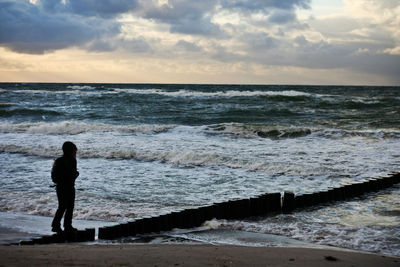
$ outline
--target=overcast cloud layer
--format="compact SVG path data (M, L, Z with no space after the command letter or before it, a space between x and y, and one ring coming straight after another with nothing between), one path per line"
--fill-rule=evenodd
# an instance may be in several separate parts
M344 69L384 76L391 84L400 84L400 2L396 0L360 0L346 1L346 13L323 17L299 18L299 11L312 11L312 2L308 0L171 0L167 1L147 0L90 0L86 1L74 0L59 1L53 0L10 1L0 0L0 46L21 54L45 54L64 49L75 47L91 52L122 53L144 57L159 58L191 59L202 58L224 63L242 63L266 66L287 66L311 69Z

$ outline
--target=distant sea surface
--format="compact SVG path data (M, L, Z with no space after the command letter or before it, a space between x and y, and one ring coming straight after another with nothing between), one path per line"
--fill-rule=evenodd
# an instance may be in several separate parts
M61 144L68 139L78 146L78 167L81 174L76 183L77 195L74 218L90 220L121 221L238 198L245 198L264 193L288 190L298 193L313 192L340 184L376 177L400 170L400 87L230 85L96 84L44 84L0 83L0 210L53 217L57 204L56 194L51 186L50 170L54 159L61 155ZM303 241L400 256L400 185L377 194L372 194L346 202L290 214L239 221L215 221L213 227L289 236Z

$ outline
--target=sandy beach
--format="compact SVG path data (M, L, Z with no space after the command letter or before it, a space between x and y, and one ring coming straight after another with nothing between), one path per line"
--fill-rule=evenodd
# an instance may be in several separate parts
M70 244L66 245L9 246L0 246L0 266L42 266L46 265L53 266L312 266L360 266L364 267L373 266L400 266L400 258L385 256L376 254L335 250L300 248L256 247L199 245L79 245Z

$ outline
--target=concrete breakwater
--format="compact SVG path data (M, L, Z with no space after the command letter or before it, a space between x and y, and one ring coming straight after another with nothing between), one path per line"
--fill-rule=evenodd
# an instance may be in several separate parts
M286 191L282 193L268 193L250 198L240 199L236 199L195 208L176 211L151 217L140 218L130 221L106 227L100 227L98 230L98 239L109 240L117 239L130 236L167 231L177 228L191 228L200 226L206 221L213 219L225 219L229 220L271 215L283 212L286 213L302 209L320 205L324 205L338 201L342 201L361 196L366 193L375 192L388 188L400 182L400 173L393 173L387 176L370 179L349 184L345 184L329 188L323 191L311 193L294 195L296 194ZM41 244L71 242L81 242L92 241L96 238L94 229L87 229L85 230L76 232L74 236L66 236L58 235L46 236L28 241L20 241L21 245Z

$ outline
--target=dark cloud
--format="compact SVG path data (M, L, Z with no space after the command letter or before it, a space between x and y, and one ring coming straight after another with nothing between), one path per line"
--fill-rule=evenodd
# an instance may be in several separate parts
M64 4L60 1L50 0L40 0L39 5L43 7L46 11L57 12L72 13L81 15L86 16L109 17L113 17L120 14L128 12L135 9L139 6L136 0L75 0L67 0Z
M210 0L204 0L200 1L196 0L170 0L168 3L160 6L154 3L146 6L143 11L144 17L163 23L170 25L170 32L175 33L212 36L223 36L224 34L218 25L212 22L212 18L211 14L215 9L218 2Z
M217 1L209 0L198 1L196 0L169 0L168 4L158 5L154 1L150 4L144 5L144 16L148 18L155 19L165 22L172 23L183 18L190 18L194 20L201 18L208 12L214 10L217 3Z
M268 20L270 23L277 24L286 24L288 23L297 21L297 17L295 13L291 11L288 11L279 9L274 11L273 11L268 18Z
M271 39L267 36L261 37L246 35L247 40L246 44L248 53L242 56L241 61L257 63L268 66L274 65L279 66L287 66L302 67L310 69L345 69L363 73L379 74L394 83L398 83L400 79L399 71L400 67L400 55L391 55L380 52L386 47L384 44L375 44L355 42L341 43L331 43L324 41L311 42L303 36L298 36L291 40L285 40Z
M221 37L225 35L218 25L212 23L208 17L205 17L196 19L188 18L183 18L171 24L170 33L179 33L193 35L198 35L215 36L215 37L219 36Z
M400 55L391 55L379 53L373 54L365 53L357 54L350 58L349 67L359 71L368 73L377 74L388 77L389 79L393 79L393 82L396 81L397 85L400 81Z
M73 46L82 46L87 43L105 36L114 36L120 32L119 24L113 21L94 17L84 18L68 13L51 13L47 11L50 9L59 9L60 2L55 1L53 5L48 1L42 1L40 5L36 5L32 4L27 1L0 1L0 45L8 48L14 51L25 53L39 54Z
M269 22L276 24L283 24L292 22L298 20L294 12L296 7L303 8L309 8L310 0L290 0L286 1L274 0L222 0L218 1L212 0L169 0L168 3L160 6L153 2L144 5L143 14L144 17L166 24L170 26L170 32L175 33L210 36L215 37L226 37L229 35L221 29L219 25L214 23L212 17L217 9L230 10L234 12L245 12L257 13L261 12L269 15Z
M275 8L288 10L292 10L297 7L302 8L310 8L310 0L222 0L221 3L224 8L236 8L242 10L247 10L258 11Z
M269 1L253 0L220 1L210 0L169 0L167 4L159 6L158 1L120 0L69 0L65 1L57 0L38 0L35 5L26 0L15 1L7 0L0 0L0 46L6 47L16 52L38 54L74 46L78 46L91 51L111 51L118 48L116 40L122 23L115 19L119 15L129 12L138 16L168 25L170 33L176 33L221 38L231 37L218 24L213 21L213 17L218 9L251 10L255 12L262 10L269 14L268 23L279 24L290 23L297 20L294 11L295 7L308 7L309 0ZM148 50L142 42L138 42L138 51ZM122 47L127 43L120 42Z

